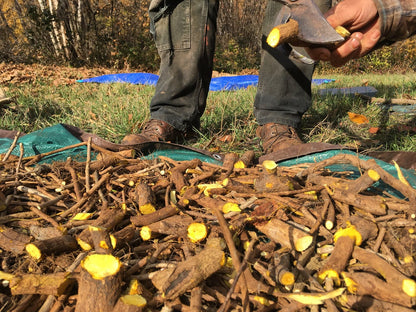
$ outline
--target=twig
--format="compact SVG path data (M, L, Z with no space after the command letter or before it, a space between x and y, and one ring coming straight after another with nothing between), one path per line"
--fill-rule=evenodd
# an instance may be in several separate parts
M26 166L30 166L37 162L38 162L43 158L60 152L68 150L74 148L86 145L86 142L83 142L79 143L64 147L51 151L36 155L32 156L26 157L23 159L24 161L28 160L28 162L26 164Z
M213 213L217 218L224 236L226 242L230 252L233 264L237 271L242 267L238 252L234 243L233 237L231 232L230 232L228 224L224 217L222 213L217 207L222 206L217 204L215 199L205 198L200 201L203 203L207 203L207 206L212 209ZM244 311L248 311L249 299L247 284L244 274L241 278L242 279L240 287L241 287L243 306Z
M87 147L87 156L85 168L85 187L87 191L90 189L90 171L91 153L91 136L88 140Z
M20 135L20 130L15 136L13 141L10 147L4 156L2 160L4 162L8 159L12 152L15 147L16 147L17 141Z
M254 249L254 245L257 241L254 239L252 240L251 240L247 249L244 257L240 267L237 272L232 285L231 286L225 298L225 300L222 305L218 311L223 312L227 311L230 301L232 294L233 294L238 281L247 266L247 262L252 253Z

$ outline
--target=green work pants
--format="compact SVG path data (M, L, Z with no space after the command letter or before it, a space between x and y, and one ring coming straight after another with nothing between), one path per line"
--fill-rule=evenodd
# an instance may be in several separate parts
M152 0L149 9L151 28L161 60L159 76L155 92L150 104L151 118L166 121L180 131L187 131L194 127L199 127L199 121L205 109L207 96L212 73L215 42L216 22L219 4L219 0ZM311 106L311 81L314 68L313 62L306 63L294 57L290 47L285 46L274 49L270 48L264 41L273 26L277 15L283 5L275 1L270 0L266 9L262 34L262 53L258 89L254 103L254 111L257 122L261 125L271 122L289 125L297 127L303 114ZM332 0L316 0L323 11L327 10ZM297 49L301 54L305 54L302 49Z

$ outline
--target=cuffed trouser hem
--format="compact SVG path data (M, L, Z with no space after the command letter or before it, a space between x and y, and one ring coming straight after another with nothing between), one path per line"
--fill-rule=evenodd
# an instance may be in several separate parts
M261 125L268 123L277 123L291 126L295 128L299 126L303 115L310 107L312 103L311 81L315 66L314 63L303 62L298 58L291 56L292 48L286 44L282 45L277 48L271 48L266 41L267 36L271 30L275 25L278 14L282 7L282 4L276 1L269 1L267 5L262 31L262 55L258 87L254 102L254 114L257 122ZM330 6L330 0L315 0L322 11L328 10ZM302 48L295 48L298 53L307 56L306 51Z
M155 93L150 104L151 119L158 119L167 122L180 131L187 132L193 127L198 127L200 118L204 112L212 73L215 42L216 21L218 8L218 0L184 0L180 1L152 1L150 13L151 23L153 27L155 42L161 59L159 79L157 83Z

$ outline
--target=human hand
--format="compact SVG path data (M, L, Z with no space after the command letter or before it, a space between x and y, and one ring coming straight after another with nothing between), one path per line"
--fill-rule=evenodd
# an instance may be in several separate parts
M352 59L360 58L370 52L378 42L381 36L381 23L376 6L373 0L343 0L325 14L325 16L330 25L334 27L339 26L343 26L351 32L351 36L341 45L335 49L331 50L321 47L306 49L313 60L329 61L334 66L338 67L343 65Z

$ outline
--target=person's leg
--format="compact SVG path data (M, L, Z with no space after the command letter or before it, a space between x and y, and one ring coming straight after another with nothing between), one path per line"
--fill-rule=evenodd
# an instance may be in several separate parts
M204 111L212 73L215 44L215 36L218 7L218 0L196 0L168 1L153 0L150 5L149 12L151 23L151 28L161 61L159 76L155 92L150 104L151 119L145 126L141 134L128 136L128 143L152 140L176 140L181 136L192 130L192 127L199 127L199 120Z
M269 152L279 149L277 141L273 139L279 137L282 131L285 132L283 138L293 138L294 140L288 141L288 145L301 142L293 128L297 128L301 120L302 116L311 105L311 84L314 67L314 63L308 58L301 58L302 55L308 56L303 48L296 48L293 52L291 47L287 45L283 45L273 49L266 42L267 36L273 27L277 16L283 5L273 0L269 1L266 9L262 32L262 52L261 65L259 76L258 90L255 98L254 107L254 112L256 119L260 126L258 130L258 134L263 140L263 147ZM315 0L322 11L326 11L330 8L331 0ZM277 130L272 124L285 125Z

